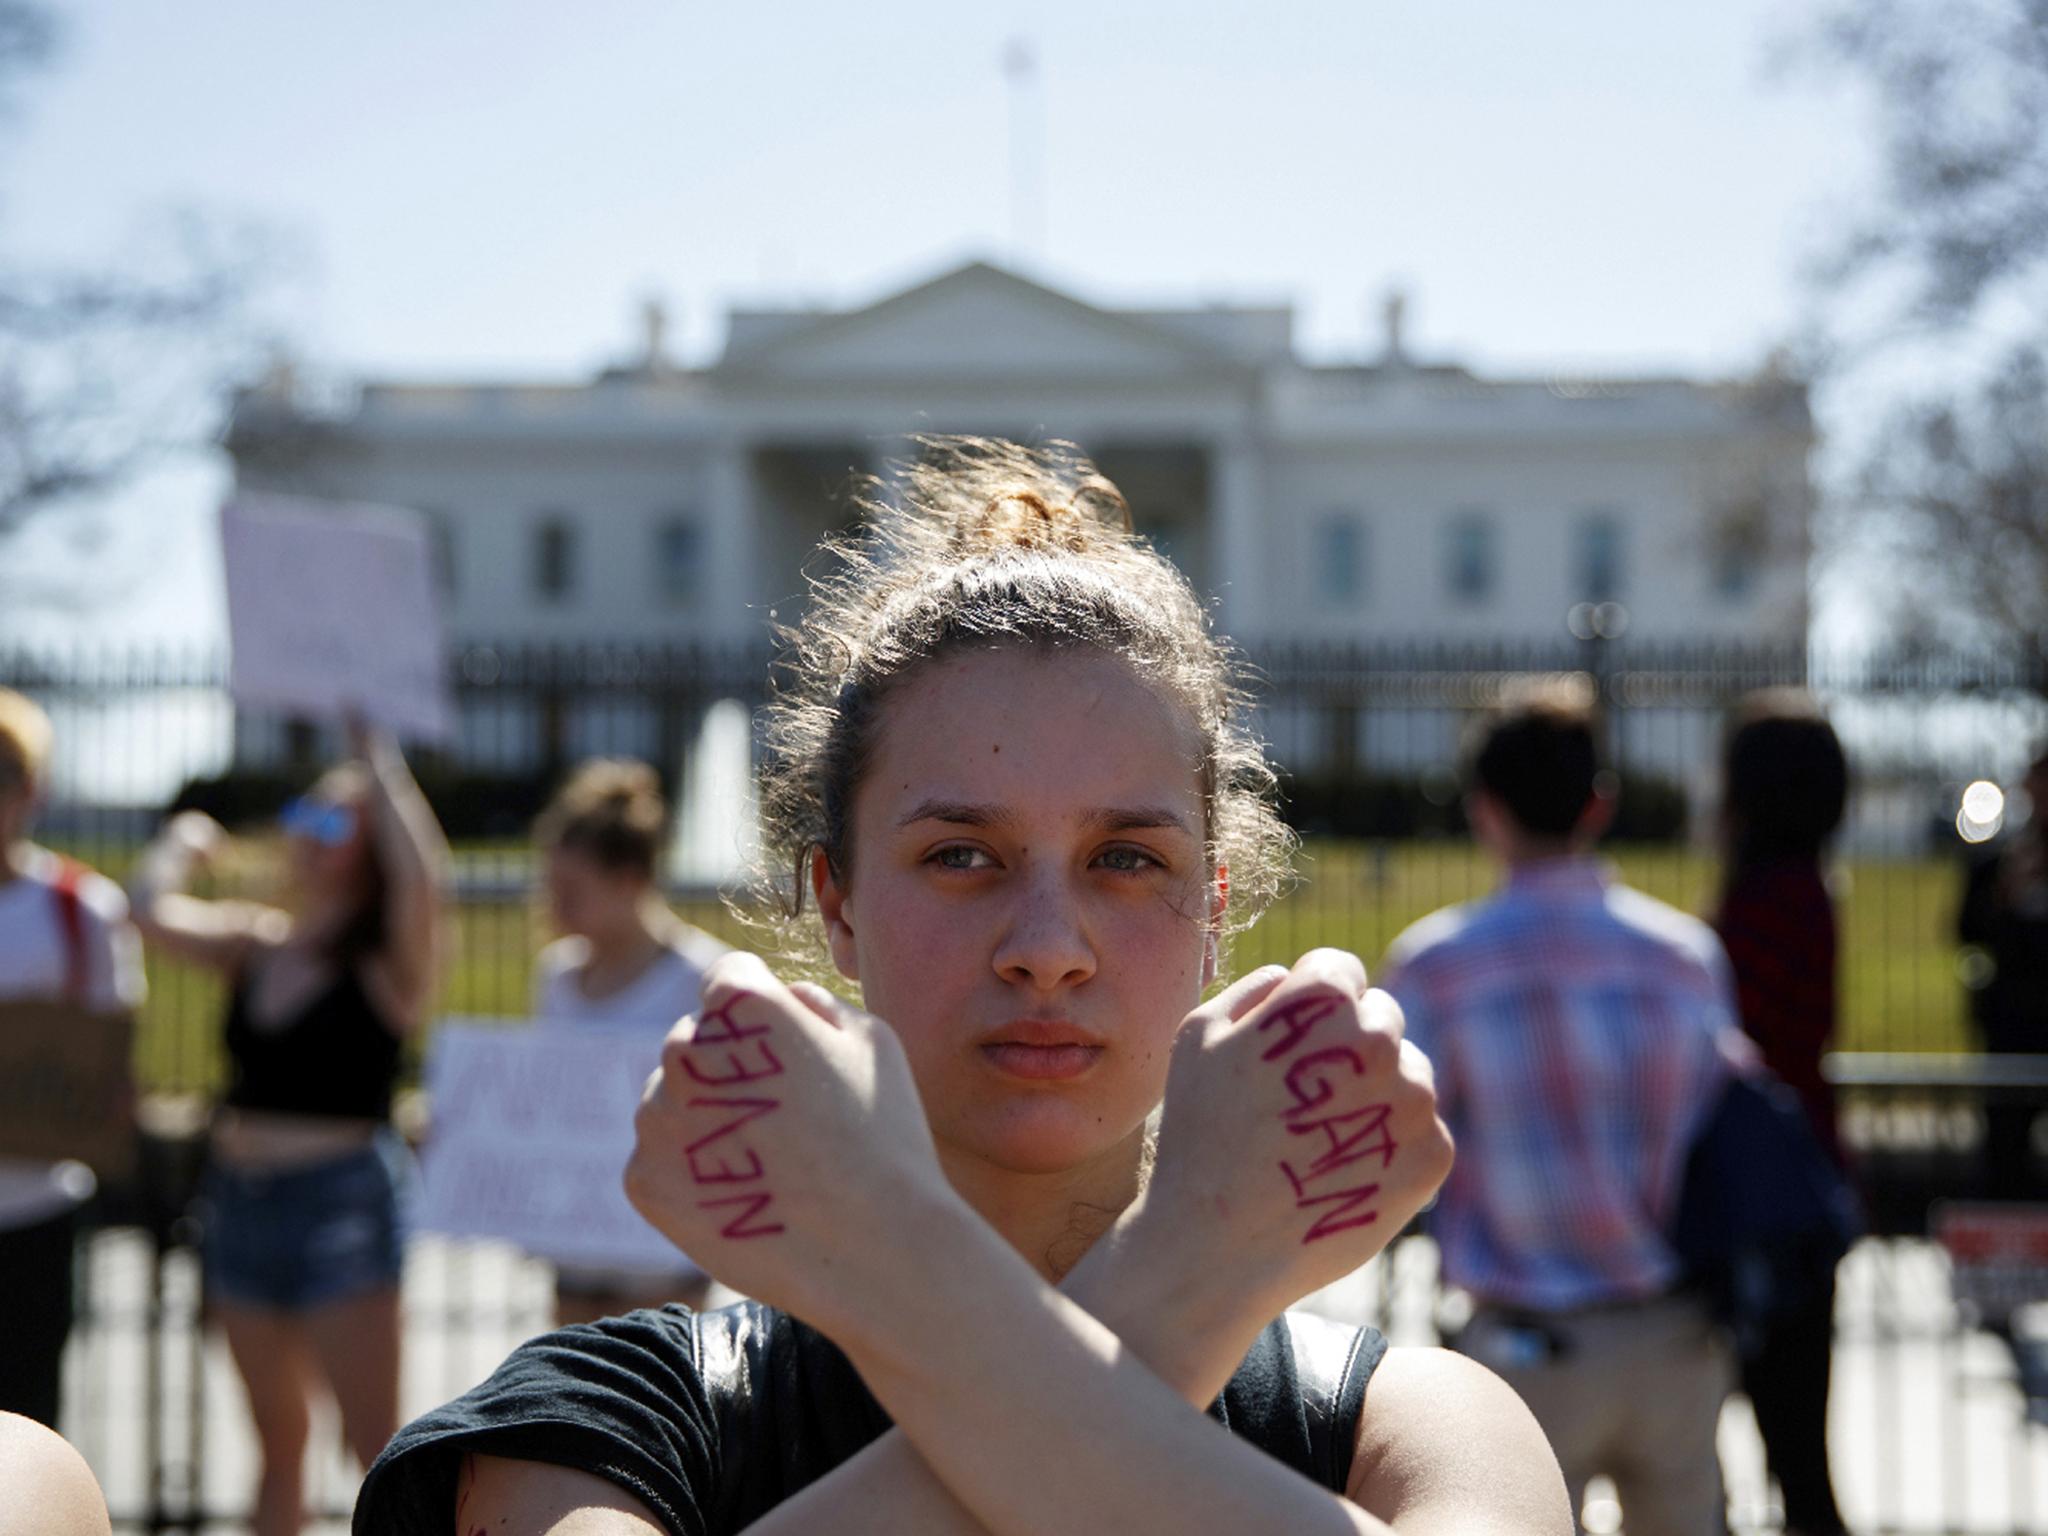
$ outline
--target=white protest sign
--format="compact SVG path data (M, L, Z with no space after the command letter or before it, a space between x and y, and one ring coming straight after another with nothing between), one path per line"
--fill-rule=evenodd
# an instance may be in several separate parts
M339 718L352 708L410 738L446 743L453 736L442 637L430 548L420 517L402 510L267 496L240 496L222 508L221 523L231 643L230 693L239 705L319 718Z
M421 1227L455 1235L496 1238L562 1262L652 1270L678 1269L684 1262L678 1250L641 1218L624 1196L621 1177L634 1143L633 1117L647 1078L659 1062L661 1032L600 1026L558 1027L454 1021L436 1027L426 1069L432 1127L422 1154Z

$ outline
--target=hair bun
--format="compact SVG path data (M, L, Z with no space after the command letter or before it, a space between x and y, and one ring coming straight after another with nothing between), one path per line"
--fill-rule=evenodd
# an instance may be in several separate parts
M1053 549L1080 552L1131 541L1133 524L1129 505L1113 483L1098 473L1074 445L1060 441L1035 449L984 439L919 437L919 459L907 469L905 504L943 536L944 545L956 554Z

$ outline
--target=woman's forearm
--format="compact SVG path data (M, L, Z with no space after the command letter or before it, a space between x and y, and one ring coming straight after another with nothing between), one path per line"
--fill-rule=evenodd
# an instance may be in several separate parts
M1390 1528L1335 1493L1318 1486L1196 1412L1105 1325L1044 1284L986 1225L963 1208L917 1254L894 1303L868 1310L874 1324L841 1344L905 1437L960 1506L994 1536L1028 1536L1048 1530L1107 1530L1198 1536L1261 1529L1388 1536ZM943 1284L933 1285L933 1253L944 1253Z
M194 861L193 849L167 831L158 835L141 854L126 883L126 893L132 918L140 926L147 927L155 917L157 906L163 897L182 893L189 882Z
M372 835L378 839L379 849L390 864L393 877L437 886L443 877L448 859L448 845L440 826L397 746L381 731L369 731L365 754L370 777L373 806Z
M369 829L387 871L387 922L392 956L399 966L399 978L413 1008L425 1008L438 969L444 936L443 896L450 860L445 836L395 743L382 731L362 728L360 746L369 770Z
M1062 1291L1117 1336L1130 1352L1195 1409L1207 1409L1272 1316L1231 1279L1220 1256L1188 1252L1184 1226L1148 1226L1137 1206L1095 1245L1063 1282ZM908 1530L924 1536L983 1536L988 1529L949 1492L901 1430L893 1430L748 1528L751 1536L793 1536L830 1531L839 1536L889 1536Z

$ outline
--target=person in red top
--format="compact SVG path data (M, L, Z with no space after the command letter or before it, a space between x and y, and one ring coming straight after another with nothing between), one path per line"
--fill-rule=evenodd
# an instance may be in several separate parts
M1795 690L1767 690L1743 700L1726 743L1721 828L1725 862L1723 889L1715 924L1734 971L1741 1022L1771 1070L1797 1093L1815 1133L1839 1164L1842 1160L1833 1092L1820 1068L1837 1020L1837 926L1821 862L1845 811L1850 777L1840 740L1809 697ZM1738 1365L1784 1499L1788 1536L1832 1536L1847 1531L1836 1504L1827 1463L1826 1415L1831 1365L1833 1283L1795 1312L1780 1319Z

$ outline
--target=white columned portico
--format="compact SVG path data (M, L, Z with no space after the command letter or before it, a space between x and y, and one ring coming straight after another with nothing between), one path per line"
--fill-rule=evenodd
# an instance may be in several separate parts
M1247 644L1268 628L1263 510L1261 504L1261 459L1257 444L1249 434L1233 433L1210 441L1208 479L1210 544L1215 553L1213 574L1219 627L1234 640Z
M722 440L710 451L706 486L709 509L709 631L722 641L750 642L765 638L765 610L760 609L759 542L751 461L751 446L740 440Z

